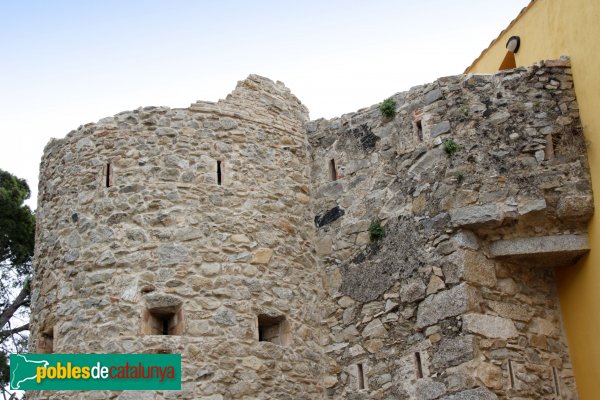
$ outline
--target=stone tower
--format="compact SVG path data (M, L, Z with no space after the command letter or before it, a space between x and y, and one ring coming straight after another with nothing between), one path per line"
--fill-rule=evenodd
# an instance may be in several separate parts
M145 107L80 127L61 140L53 140L46 146L41 169L32 313L31 345L33 351L69 353L182 353L182 393L157 395L161 398L193 398L221 394L235 398L319 398L320 350L318 342L320 286L311 244L312 216L309 207L309 162L303 125L308 119L308 111L282 83L250 75L226 99L217 103L199 102L186 109ZM29 398L57 398L61 393L31 393ZM98 394L78 393L79 398L98 398ZM106 398L115 398L119 393L105 393Z
M215 103L199 102L186 109L146 107L86 125L47 146L41 165L34 279L32 289L31 350L39 352L182 353L182 392L80 392L77 398L138 399L351 399L451 400L532 398L546 400L578 398L556 291L555 269L570 267L589 251L586 224L594 210L584 139L568 60L561 59L485 76L450 76L393 96L395 113L384 117L376 105L329 120L308 121L307 109L281 84L254 75L241 82L226 100ZM65 393L30 393L33 399L63 399Z

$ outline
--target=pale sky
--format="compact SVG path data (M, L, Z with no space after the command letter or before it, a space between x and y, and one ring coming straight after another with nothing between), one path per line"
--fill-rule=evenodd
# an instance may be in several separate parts
M152 0L54 1L0 0L0 168L27 180L34 194L28 204L35 209L39 163L43 149L51 137L61 138L80 125L142 106L186 107L197 100L217 101L233 90L237 82L252 73L283 81L308 108L312 119L338 116L379 102L393 94L444 76L460 74L517 14L530 0L462 0L330 1L326 0L266 1L160 1Z

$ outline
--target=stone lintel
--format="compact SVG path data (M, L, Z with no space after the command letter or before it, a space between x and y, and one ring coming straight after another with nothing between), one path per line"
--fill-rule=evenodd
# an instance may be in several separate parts
M580 257L589 252L590 248L588 240L587 234L569 234L565 235L559 235L511 239L495 241L490 246L490 257L521 263L527 264L531 266L550 267L556 267L573 265Z

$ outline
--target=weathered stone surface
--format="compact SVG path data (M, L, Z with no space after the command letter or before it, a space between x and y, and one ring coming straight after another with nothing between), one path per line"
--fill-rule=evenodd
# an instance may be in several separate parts
M362 336L366 338L377 338L386 337L387 331L379 319L376 319L372 321L363 329Z
M221 266L220 264L212 263L206 263L201 266L201 271L203 275L208 276L213 276L219 274L221 271Z
M546 210L547 206L545 199L541 199L529 200L522 202L518 205L518 210L519 214L524 215L528 214L532 212Z
M480 206L471 206L455 209L449 211L452 223L456 226L465 227L475 227L483 225L496 225L503 220L503 214L500 208L495 204L488 204Z
M490 246L490 252L492 257L525 263L532 266L555 267L572 265L579 258L590 251L587 235L582 235L566 234L562 235L520 238L501 240L493 242Z
M342 283L341 292L359 301L372 301L378 297L395 282L390 277L396 276L403 279L413 275L422 262L423 255L422 249L413 242L404 240L404 238L416 234L416 228L409 219L398 218L397 220L388 223L385 228L385 237L357 254L342 265L340 269L342 273Z
M459 250L450 255L449 262L443 266L444 275L448 283L457 283L462 280L464 280L475 285L493 287L496 283L496 279L494 261L490 260L482 253L468 250Z
M426 172L432 169L439 161L444 155L443 149L438 147L429 151L424 154L417 160L416 160L408 170L408 172L414 174L418 174Z
M224 307L220 307L220 308L216 310L215 314L213 315L213 319L219 324L232 326L236 324L236 313L229 309Z
M518 335L518 332L512 320L504 318L482 314L467 314L463 316L463 331L478 334L489 338L506 339L512 338Z
M446 393L446 389L445 385L441 382L437 382L430 379L424 378L426 379L419 379L416 384L416 400L433 400L438 398Z
M262 248L255 250L252 254L252 261L250 261L254 264L269 264L273 254L273 250L268 248Z
M472 389L464 391L440 398L442 400L496 400L499 398L493 392L485 388L479 387L481 388Z
M106 250L100 254L100 256L97 261L97 265L102 267L109 266L115 264L116 260L113 253L109 250Z
M500 367L493 364L487 362L483 362L478 366L476 375L479 379L487 388L492 389L499 390L503 388L505 384L503 377L503 371Z
M496 125L506 122L510 117L510 113L506 111L500 111L491 115L489 119L489 122Z
M446 318L463 314L469 311L478 310L480 298L476 290L465 283L463 283L451 289L427 297L418 307L417 320L416 327L423 327L428 326Z
M545 319L536 317L531 321L530 329L533 333L550 337L554 337L558 335L559 331L558 325L552 321Z
M488 301L487 305L495 312L501 317L524 322L530 321L532 317L533 312L524 306L519 305L510 303L494 301Z
M155 398L155 392L153 391L122 391L117 398L117 400L154 400Z
M318 241L315 246L317 254L321 256L331 254L333 247L332 239L329 237L325 237Z
M430 133L431 137L436 137L443 134L450 132L451 127L449 121L444 121L432 127Z
M155 293L152 293L145 296L144 297L146 304L147 309L152 312L163 313L172 313L176 311L182 304L182 300L179 298L171 295L167 295Z
M442 98L444 96L443 95L440 89L433 89L425 94L423 101L424 105L428 105Z
M400 297L403 302L411 303L418 300L423 299L426 295L426 287L422 280L418 279L409 280L405 285L403 285L400 290Z
M432 275L429 284L428 283L426 294L429 295L437 292L446 288L446 287L443 280L439 277L435 275Z
M189 260L189 253L188 249L180 245L175 244L173 245L161 245L158 249L158 253L159 261L161 265L170 265L179 263L184 262Z
M160 127L156 129L155 132L158 136L176 136L178 132L177 131L177 130L172 128L166 127Z
M69 249L63 258L64 261L68 263L71 263L79 258L79 251L75 249Z
M323 383L326 388L330 388L334 386L338 383L338 380L337 375L328 375L330 376L326 376L323 380Z
M433 365L437 368L445 369L471 360L474 356L475 352L475 343L472 335L461 335L456 337L442 339L437 349L434 353L432 360Z
M583 196L567 196L561 197L558 203L556 211L558 217L564 219L579 219L583 221L587 221L592 217L594 210L593 200L591 195L587 195Z
M478 250L480 246L477 237L473 232L465 230L459 230L452 238L453 240L459 247L474 250Z

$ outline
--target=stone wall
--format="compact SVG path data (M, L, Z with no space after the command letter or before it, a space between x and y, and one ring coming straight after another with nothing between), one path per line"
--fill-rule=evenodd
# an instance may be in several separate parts
M319 380L321 376L319 334L321 285L316 284L315 260L311 250L312 216L309 206L309 163L303 125L308 119L307 109L280 83L251 75L225 100L215 104L199 102L184 110L150 106L83 126L47 146L41 165L32 307L31 350L44 351L44 341L52 337L55 352L183 353L183 391L135 396L124 391L119 398L190 398L275 398L279 399L320 398ZM257 316L276 319L284 316L293 334L287 347L258 340ZM176 313L172 336L153 332L154 317L169 312ZM118 393L77 393L78 398L116 398ZM66 393L30 393L30 398L65 399ZM221 186L217 181L217 161L221 161Z
M592 212L592 198L585 149L568 61L562 60L488 76L453 76L392 96L397 104L395 117L384 119L376 105L332 120L316 120L307 124L312 160L313 204L316 216L316 248L329 300L324 318L330 333L323 343L330 360L326 385L332 397L354 399L376 399L559 398L576 398L575 384L561 323L553 266L566 267L587 251L585 224ZM378 219L385 228L386 238L371 242L368 228ZM453 155L446 152L450 138L459 148Z
M588 251L585 224L593 212L589 173L568 60L560 60L489 76L451 76L392 96L397 103L395 117L383 118L376 105L332 120L308 121L307 109L281 84L253 75L239 83L233 93L219 103L198 102L185 109L146 107L88 124L47 145L41 165L32 297L31 351L70 353L182 353L183 388L182 392L68 392L78 398L139 399L416 399L577 398L555 287L554 267L566 268ZM68 394L57 392L34 392L30 399L62 399ZM383 239L373 240L369 232L379 224L386 230Z

